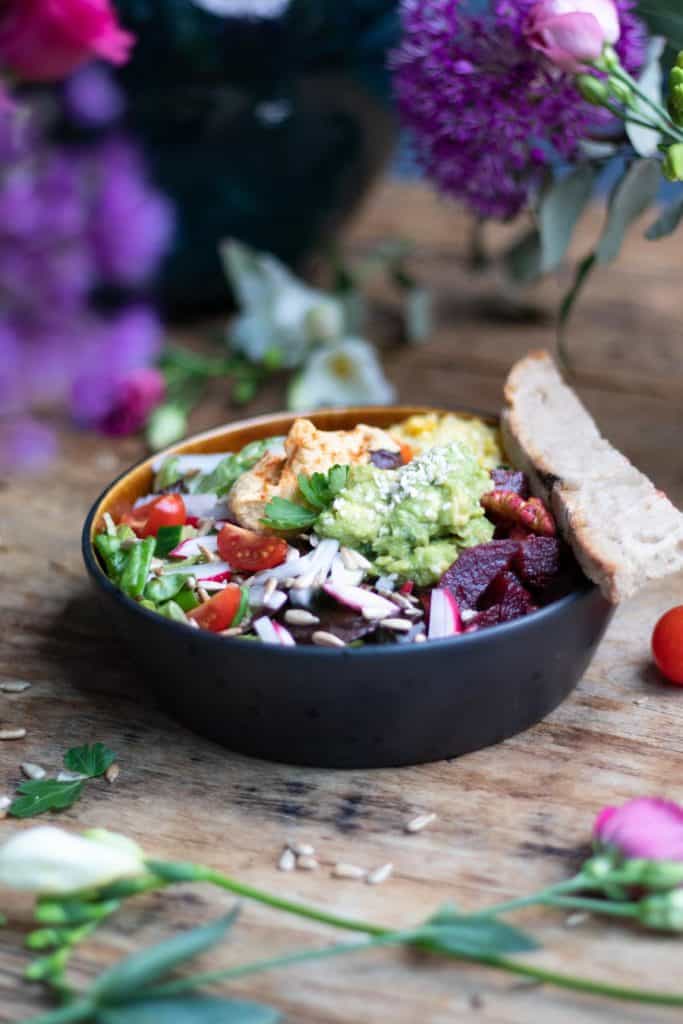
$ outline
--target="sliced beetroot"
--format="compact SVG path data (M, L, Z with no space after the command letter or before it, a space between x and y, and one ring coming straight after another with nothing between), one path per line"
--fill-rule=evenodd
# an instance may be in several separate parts
M513 562L514 571L523 583L535 589L544 589L557 577L561 569L562 555L560 542L557 538L532 535L519 544L519 550Z
M499 489L512 491L524 499L528 499L531 493L528 478L523 472L514 470L509 470L501 468L497 468L490 471L490 474L496 489Z
M466 632L473 632L480 629L499 624L501 620L500 615L501 607L497 605L481 611L477 614L476 619L473 619L468 625Z
M535 608L531 595L512 572L503 571L493 580L481 598L481 604L483 609L495 607L498 609L500 622L510 621L526 615Z
M400 451L392 451L381 449L370 452L370 458L372 465L379 469L388 470L392 470L400 468L403 464L402 456Z
M440 586L451 591L454 595L461 609L477 609L482 596L495 578L510 567L519 550L519 543L515 541L500 540L474 546L463 551L457 560L442 576Z

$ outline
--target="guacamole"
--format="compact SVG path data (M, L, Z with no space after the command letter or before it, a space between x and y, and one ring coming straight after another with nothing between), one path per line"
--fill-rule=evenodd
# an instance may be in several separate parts
M491 479L468 446L459 441L444 446L431 448L399 470L380 470L371 465L351 466L347 484L328 509L321 514L314 529L319 536L336 539L349 547L365 551L372 560L377 574L395 574L402 579L410 579L421 585L433 584L456 559L460 549L491 540L494 527L485 517L480 501L482 495L491 489Z

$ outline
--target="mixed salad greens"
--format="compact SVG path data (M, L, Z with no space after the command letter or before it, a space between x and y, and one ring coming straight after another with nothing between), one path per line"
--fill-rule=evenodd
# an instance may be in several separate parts
M174 621L226 636L282 645L310 644L335 648L380 643L409 644L471 632L525 615L571 589L579 574L547 508L530 494L525 476L505 466L497 431L480 420L428 414L414 417L384 433L368 427L364 447L350 445L350 432L319 432L307 421L298 421L287 436L257 440L235 453L175 455L156 463L152 493L140 499L116 522L106 513L94 545L108 577L127 595L144 607ZM307 443L297 450L293 440L296 425L307 427ZM248 529L240 524L257 514L260 529ZM290 475L288 488L279 485ZM342 452L345 462L333 461Z

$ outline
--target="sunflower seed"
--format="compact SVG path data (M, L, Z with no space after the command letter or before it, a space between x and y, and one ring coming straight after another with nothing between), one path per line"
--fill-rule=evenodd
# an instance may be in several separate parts
M229 637L234 637L243 634L244 630L244 625L241 626L228 628L228 629L221 631L219 635Z
M305 589L314 586L317 576L317 572L310 572L294 579L291 585L292 589Z
M580 926L588 920L590 915L585 912L576 912L567 916L564 922L565 927L570 928Z
M311 640L315 645L333 648L347 647L345 643L342 639L331 633L319 630L313 633Z
M9 796L3 795L0 798L0 820L6 818L9 807L11 806L12 800Z
M296 858L292 850L287 846L281 853L278 863L278 870L285 872L290 872L294 870L296 866Z
M0 729L0 740L13 740L22 739L26 736L27 732L26 728L16 727L17 728L9 727Z
M476 611L468 609L462 609L460 615L463 623L468 623L476 619L478 613Z
M418 643L422 643L426 641L427 639L426 635L424 633L420 633L415 636L415 637L413 642Z
M207 563L218 561L218 557L203 544L198 541L197 547Z
M289 609L285 612L284 619L288 624L297 625L314 625L319 623L320 619L313 614L303 609Z
M422 609L415 607L410 606L404 610L404 614L414 620L423 617L424 613Z
M65 770L63 770L58 773L56 781L61 782L72 782L85 780L89 777L82 773Z
M197 528L198 532L197 536L206 536L212 531L215 525L215 520L212 518L208 518L204 519L200 519Z
M118 778L120 773L120 766L115 762L109 765L104 774L105 779L109 784L113 784Z
M282 582L282 586L287 589L291 589L295 582L295 577L286 577Z
M311 844L303 843L298 843L294 843L288 844L289 849L298 857L313 857L315 854L315 849Z
M203 604L210 600L210 596L203 586L198 586L196 592L198 597Z
M312 871L317 870L319 866L318 860L311 856L302 856L297 858L296 863L297 868L301 870Z
M367 874L366 882L371 885L377 885L381 884L389 879L393 872L393 864L389 862L376 868Z
M365 606L361 611L362 616L369 621L375 621L383 619L392 613L383 610L379 610Z
M277 588L278 582L275 577L270 577L267 581L264 587L263 596L263 601L265 604L273 594Z
M427 812L418 815L408 821L404 827L405 831L412 834L420 832L435 821L437 816L434 812Z
M47 773L43 767L37 764L29 762L25 762L20 765L22 773L29 779L34 780L41 780L45 778Z
M409 613L415 608L409 600L402 594L395 592L383 592L381 596L386 596L402 609Z
M367 870L356 865L342 862L337 862L332 871L332 876L337 878L356 879L365 879L367 875Z
M7 693L20 693L31 687L31 683L24 681L16 680L6 681L7 682L0 683L0 691Z
M413 627L413 623L407 619L395 618L386 618L382 620L382 626L398 632L408 632Z
M116 525L114 522L112 517L109 512L104 512L103 519L105 524L106 530L107 535L111 537L116 537L117 535Z
M203 580L203 589L208 593L217 592L226 589L228 583L214 580Z

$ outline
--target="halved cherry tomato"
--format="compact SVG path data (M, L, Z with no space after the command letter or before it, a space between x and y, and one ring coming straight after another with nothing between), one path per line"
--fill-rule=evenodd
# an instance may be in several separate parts
M186 522L185 504L181 495L176 493L160 496L145 504L132 509L121 517L121 523L131 526L138 537L143 538L156 535L160 527L182 525Z
M235 570L254 572L272 568L284 562L287 554L288 546L284 539L256 533L231 524L226 524L219 533L217 545L221 558Z
M400 444L400 453L403 464L411 462L414 457L414 452L411 446L404 442Z
M671 609L660 618L653 632L652 639L652 650L655 662L660 671L668 681L678 685L683 685L683 604Z
M201 628L214 632L220 632L230 627L240 606L242 592L240 587L234 584L230 584L216 594L207 601L187 613L188 617L196 621Z

